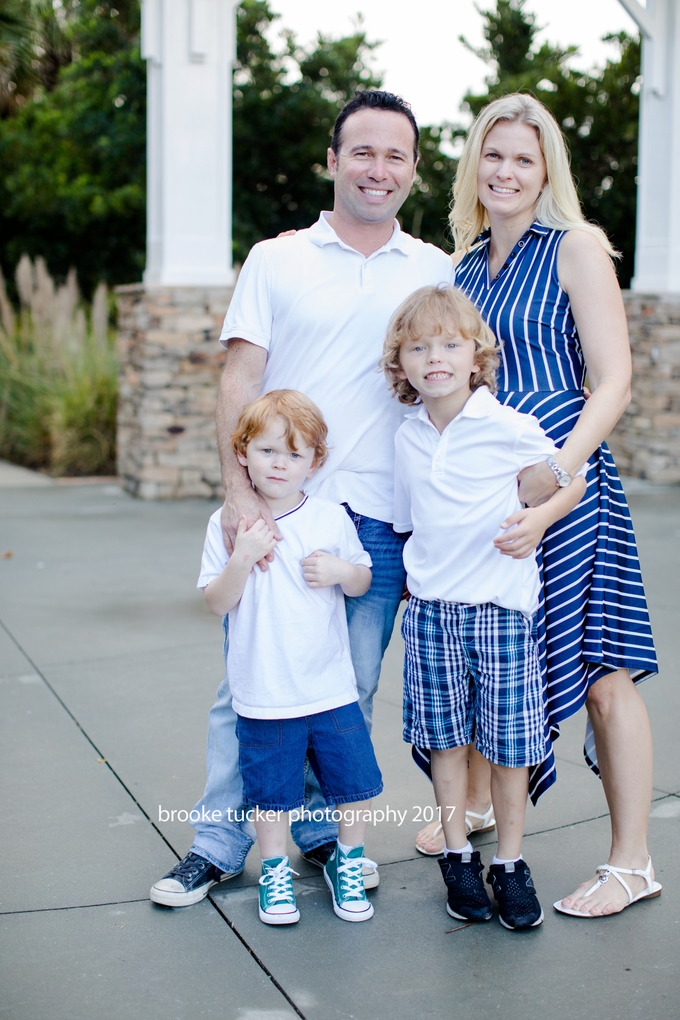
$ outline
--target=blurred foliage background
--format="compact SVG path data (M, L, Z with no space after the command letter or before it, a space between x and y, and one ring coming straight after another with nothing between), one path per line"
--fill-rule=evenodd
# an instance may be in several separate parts
M74 266L85 294L91 295L100 279L111 285L140 280L145 254L145 69L139 53L139 6L137 0L0 0L0 263L9 281L22 254L43 258L50 272L62 281ZM238 11L238 57L234 75L234 249L236 262L242 262L253 243L286 228L308 226L333 199L325 173L325 156L334 117L355 89L382 85L372 63L379 43L367 39L359 21L353 34L338 39L319 35L314 45L302 48L291 32L282 31L283 47L274 52L269 41L278 22L268 0L244 0ZM612 55L602 70L580 70L577 48L535 43L539 27L525 0L497 0L494 9L480 10L487 45L476 53L489 65L486 93L465 96L464 109L475 113L492 97L514 90L530 91L553 110L567 138L586 215L603 225L625 258L619 268L622 286L629 285L634 245L639 68L639 41L622 34L611 38ZM465 131L452 117L452 123L424 126L418 179L400 217L406 230L447 247L446 216L456 151Z
M116 371L109 300L103 287L140 280L145 258L146 74L139 47L140 13L138 0L0 0L0 456L57 474L111 473L115 464ZM324 166L334 117L357 88L378 88L383 83L373 64L379 42L367 39L359 17L352 34L336 39L319 34L312 46L302 47L290 31L280 30L281 45L271 49L279 19L266 0L243 0L237 12L237 62L234 72L234 258L242 263L253 243L287 229L307 226L332 205L332 187ZM610 37L611 57L601 69L581 70L577 47L535 42L539 27L525 0L495 0L495 8L480 11L486 45L475 52L490 68L483 94L466 94L462 111L475 115L489 99L514 91L531 91L552 110L564 131L586 216L602 225L624 257L617 268L622 286L628 286L633 268L640 48L638 40L622 34ZM399 216L407 232L450 249L446 223L450 189L465 128L454 121L423 127L417 180Z

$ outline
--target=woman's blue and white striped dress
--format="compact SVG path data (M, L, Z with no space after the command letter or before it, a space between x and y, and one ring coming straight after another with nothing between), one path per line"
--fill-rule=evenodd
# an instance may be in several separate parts
M553 739L558 735L558 724L582 707L591 683L615 670L627 667L637 682L658 670L630 513L611 453L605 443L590 458L585 498L573 512L548 530L537 556L543 584L538 617L538 634L549 725ZM455 283L473 301L503 345L498 399L524 413L532 413L558 447L564 444L584 404L585 365L568 297L560 287L557 272L557 256L564 233L535 222L518 242L495 279L490 281L488 266L489 232L483 234L478 245L460 261ZM530 792L534 803L556 779L553 754L532 773ZM586 757L596 770L593 742L587 740Z

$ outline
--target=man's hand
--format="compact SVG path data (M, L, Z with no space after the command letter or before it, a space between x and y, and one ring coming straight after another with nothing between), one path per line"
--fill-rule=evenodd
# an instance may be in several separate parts
M351 597L362 596L370 586L372 576L371 571L368 567L358 564L353 564L323 551L315 551L301 561L304 579L311 588L327 587L337 584L341 585L343 593Z
M493 544L504 555L519 559L529 557L536 549L542 538L548 524L545 514L541 508L528 507L511 515L501 523L500 527L504 529L510 529L507 534L494 539Z
M275 546L278 540L272 528L260 517L253 525L249 527L246 517L244 515L239 522L232 557L236 562L250 564L251 568L263 558L273 559Z
M262 520L278 541L282 536L265 501L250 487L240 488L238 492L232 492L223 505L221 518L223 537L227 552L232 555L241 520L245 520L246 528L252 527L257 520ZM273 546L270 551L260 557L257 564L261 570L266 571L269 563L274 560Z
M520 502L529 507L537 507L544 503L554 495L558 487L555 476L545 460L525 468L518 475L519 484L518 495Z

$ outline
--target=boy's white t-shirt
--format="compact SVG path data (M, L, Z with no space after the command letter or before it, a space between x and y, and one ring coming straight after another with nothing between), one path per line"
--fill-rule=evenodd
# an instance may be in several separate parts
M340 585L312 589L304 579L300 561L318 549L353 563L371 567L371 558L361 545L355 528L343 506L306 495L298 506L276 519L283 538L276 546L274 560L265 573L255 567L249 575L240 601L229 614L229 635L227 671L235 711L244 717L265 719L296 718L340 707L357 700L356 680L350 650L344 596ZM209 518L198 585L201 589L221 574L229 559L222 537L220 508Z
M491 603L531 616L538 609L539 577L535 555L519 560L503 554L493 545L493 538L510 533L500 528L501 521L521 509L517 488L517 474L524 468L546 459L558 451L534 417L500 404L485 386L474 391L461 411L439 435L422 404L408 415L396 435L395 531L413 531L403 550L409 591L423 600L439 600L471 604Z

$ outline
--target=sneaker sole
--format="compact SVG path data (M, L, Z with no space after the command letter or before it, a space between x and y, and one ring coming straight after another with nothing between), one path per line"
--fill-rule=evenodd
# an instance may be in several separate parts
M324 869L323 875L332 896L334 913L339 917L344 920L352 922L362 922L371 918L374 913L373 905L367 901L367 909L359 914L345 910L338 905L335 897L333 885Z
M447 912L452 918L470 923L475 923L489 921L492 917L492 911L490 911L487 917L481 918L471 918L455 913L447 901L446 906Z
M514 927L506 923L499 914L499 920L501 925L505 928L512 931L519 931L528 930L531 928L536 927L543 923L544 918L544 914L541 909L541 914L539 918L534 922L530 925L524 926L520 928Z
M373 889L378 887L380 883L380 878L377 867L375 870L365 870L362 874L363 885L365 890Z
M219 883L213 880L205 885L191 891L182 893L159 889L152 885L150 892L150 900L156 904L175 908L193 905L205 899L212 887L236 877L244 871L243 867L239 872L224 874Z
M299 910L285 914L271 914L264 911L259 906L259 916L261 921L269 925L286 925L296 923L300 920L300 915Z

